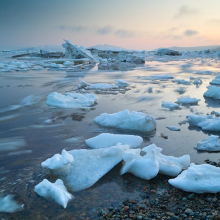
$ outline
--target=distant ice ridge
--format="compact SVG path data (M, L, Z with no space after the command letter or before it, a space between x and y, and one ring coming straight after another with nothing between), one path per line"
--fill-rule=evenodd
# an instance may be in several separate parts
M168 182L175 187L176 187L188 192L201 193L216 193L220 191L220 168L213 166L208 164L196 165L193 163L191 163L189 169L185 170L179 175L174 179L170 179Z
M177 103L184 105L189 104L194 105L198 104L198 103L200 100L201 99L191 98L188 96L187 97L183 97L179 98L178 99Z
M142 156L140 154L141 149L134 149L136 150L131 149L127 151L122 155L125 162L123 166L120 171L121 175L127 172L129 172L133 174L138 177L148 180L154 177L159 173L166 175L172 176L176 176L184 169L188 167L190 163L190 159L189 155L185 155L181 157L177 158L172 156L166 156L161 154L162 149L157 147L154 143L142 149L142 151L146 152L146 155Z
M94 122L102 126L109 127L119 128L122 129L135 130L139 131L146 132L154 131L156 128L156 121L154 117L141 112L138 112L134 111L130 112L129 110L125 110L117 113L111 114L104 113L94 119Z
M219 136L215 135L212 135L210 136L206 139L198 143L196 147L195 148L196 150L207 151L220 151L220 141Z
M41 196L45 198L54 200L57 203L65 208L67 207L67 203L74 198L74 196L68 192L65 186L64 185L62 180L58 179L57 179L55 183L52 183L50 182L46 179L45 178L42 182L35 186L35 187L34 191L40 195Z
M4 197L0 197L0 212L9 213L18 212L16 211L21 211L23 209L24 205L20 205L14 200L12 195L8 195Z
M207 86L208 90L204 93L204 96L207 97L215 99L220 99L220 88L215 86Z
M86 94L72 93L68 92L64 95L60 94L62 93L55 92L53 92L49 94L47 98L46 104L53 107L68 108L78 108L93 107L95 104L97 100L97 99L94 94Z
M90 147L94 149L102 148L106 148L117 145L119 143L121 143L123 145L127 145L131 148L136 148L141 145L143 141L142 137L133 135L125 135L117 134L103 133L97 136L86 140L86 144Z
M162 101L162 105L160 105L164 108L167 108L171 110L180 109L180 106L178 104L171 102Z
M42 167L51 169L56 176L63 180L65 186L72 191L79 191L90 187L100 179L104 175L108 172L117 164L122 160L122 154L130 148L126 145L116 144L118 145L107 148L88 150L84 149L68 151L61 155L57 154L43 162L42 163ZM65 163L61 162L63 161L68 161ZM63 158L62 160L59 158Z
M187 121L190 125L194 126L198 126L199 127L203 129L201 130L216 131L220 131L220 118L218 117L213 118L211 115L189 115L187 119Z

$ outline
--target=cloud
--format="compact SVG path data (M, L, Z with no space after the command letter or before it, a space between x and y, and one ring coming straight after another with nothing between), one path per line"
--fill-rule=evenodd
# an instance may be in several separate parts
M55 27L61 31L67 30L65 29L68 28L64 25L59 25Z
M131 38L135 37L135 33L132 31L130 31L122 29L119 29L115 31L115 35L121 38Z
M173 16L175 17L173 18L178 18L185 17L185 16L198 14L198 11L196 9L190 8L186 6L182 6L179 10L177 14Z
M185 36L190 37L198 34L198 31L188 29L188 31L187 29L184 33Z
M220 24L220 19L211 19L207 21L207 22L216 26L219 26Z
M84 32L89 30L89 29L88 27L79 25L80 26L71 26L60 25L56 26L56 29L59 29L61 31L65 31L80 32Z
M101 28L98 28L96 32L97 34L101 35L105 35L109 34L113 32L113 27L109 25L105 26Z

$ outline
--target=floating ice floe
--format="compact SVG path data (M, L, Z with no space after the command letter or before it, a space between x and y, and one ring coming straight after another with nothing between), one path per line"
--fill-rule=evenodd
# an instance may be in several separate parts
M23 209L24 205L25 204L21 205L19 204L14 200L12 195L8 195L4 197L0 197L0 212L9 213L18 212L16 211L21 211Z
M215 85L220 85L220 75L217 75L214 80L213 78L212 81L209 83Z
M123 145L129 145L130 148L136 148L141 145L143 141L142 137L134 135L125 135L117 134L103 133L97 136L86 140L86 144L90 147L94 149L103 148L107 148L113 146L114 146L119 143L120 143Z
M179 84L189 85L192 83L188 80L182 79L175 79L171 81Z
M72 93L68 92L64 95L63 95L60 93L57 92L53 92L49 94L47 98L46 104L53 107L68 108L78 108L93 107L95 104L97 99L94 94L86 94Z
M180 131L180 128L179 127L171 126L169 126L165 127L172 131Z
M175 92L179 92L177 93L182 94L186 92L186 88L184 87L180 87L176 89L175 88Z
M190 157L189 155L185 155L180 157L166 156L162 154L161 155L162 148L157 147L155 144L152 144L142 149L142 151L146 152L146 155L144 155L144 158L148 158L149 156L149 154L147 154L153 150L154 150L156 154L156 159L159 163L159 173L166 175L172 176L176 176L183 170L181 169L186 169L190 164Z
M174 179L170 179L168 182L175 187L176 187L188 192L201 193L216 193L220 191L220 168L213 166L208 164L196 165L193 163L191 163L189 168L181 173L181 174Z
M220 88L219 87L211 86L207 86L208 90L204 93L204 96L207 97L215 99L220 99Z
M124 80L118 79L115 80L117 84L115 85L121 87L126 87L131 85L131 84Z
M136 130L144 132L148 132L152 131L156 129L156 121L154 117L141 112L138 112L134 111L130 112L129 110L125 110L117 113L111 114L104 113L94 119L94 122L102 126L109 127L132 130Z
M180 106L178 104L171 102L162 101L162 105L160 105L164 108L167 108L171 110L180 109Z
M213 135L210 136L206 139L198 143L196 147L195 148L196 150L207 151L220 151L220 141L219 136Z
M190 163L190 159L189 155L185 155L181 157L177 158L172 156L166 156L161 154L162 149L157 147L155 144L153 144L141 149L147 154L143 156L140 155L140 149L131 149L127 151L122 155L125 162L123 166L120 171L121 175L127 172L131 173L136 176L144 179L148 180L154 177L159 173L166 175L172 176L176 176L184 169L188 167Z
M188 96L187 97L183 97L179 98L178 99L177 103L184 105L190 104L189 105L191 104L192 105L197 105L200 100L201 99L191 98Z
M84 81L80 81L79 85L78 86L79 89L83 89L81 88L88 90L105 90L114 89L118 89L118 86L109 84L101 83L94 84L88 83Z
M202 128L202 130L216 131L220 131L220 118L218 117L213 118L212 115L204 115L206 116L200 115L188 115L187 117L187 121L190 125L194 126L198 126L198 127Z
M130 148L126 145L116 144L118 145L107 148L88 150L84 149L68 151L66 156L64 155L64 158L67 157L67 163L65 164L56 159L62 157L57 154L50 158L45 161L41 164L43 168L49 168L57 176L64 181L65 186L72 191L79 191L90 187L100 179L104 175L108 172L117 164L122 160L122 153ZM70 154L74 159L72 162L69 160Z
M148 76L138 77L145 80L159 80L164 81L175 78L171 75L150 75L152 76Z
M196 78L193 82L193 84L200 85L204 82L198 77L199 78Z
M74 198L74 196L68 192L65 186L64 185L62 180L58 179L57 179L55 183L52 183L50 182L46 179L45 178L42 182L35 186L35 187L34 191L41 196L47 199L51 199L53 200L64 208L66 208L69 201L70 200Z

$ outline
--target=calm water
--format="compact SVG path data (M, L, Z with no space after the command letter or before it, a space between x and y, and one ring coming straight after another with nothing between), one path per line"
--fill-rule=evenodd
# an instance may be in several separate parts
M34 191L34 186L46 178L54 182L55 178L48 171L41 168L41 162L64 149L69 150L87 148L85 140L104 132L124 134L136 134L145 138L141 148L153 142L159 147L163 148L163 154L167 155L180 156L184 154L190 154L192 162L200 164L206 159L218 161L220 153L197 152L193 147L200 141L208 137L211 133L204 132L200 129L191 127L187 124L181 125L181 132L169 131L165 126L179 126L178 122L185 120L187 115L199 112L206 114L214 110L220 113L219 101L205 100L202 94L206 91L206 87L215 76L194 74L198 70L205 70L216 71L216 63L210 60L202 65L200 61L192 61L192 67L183 70L182 65L189 61L179 61L165 63L159 62L149 62L133 71L117 72L100 71L95 68L85 73L73 73L67 75L65 71L46 70L22 72L0 72L0 144L9 141L23 141L23 145L9 150L4 148L0 149L0 191L2 195L14 194L17 201L25 205L25 209L21 212L10 214L0 214L0 217L7 219L78 219L83 218L98 219L98 209L107 207L126 198L139 198L139 190L145 185L151 183L137 178L129 174L119 176L120 163L92 187L81 192L73 193L75 200L71 201L65 210L58 205L50 202L39 196ZM83 110L52 108L48 107L45 103L47 95L54 91L63 93L75 90L80 80L92 83L112 83L119 78L132 83L132 88L124 94L113 95L97 94L98 102L97 106L91 110ZM157 120L157 130L150 134L121 130L100 127L93 122L94 118L102 113L114 113L126 109L152 114L155 118L162 117L166 119ZM202 86L190 85L179 85L170 81L160 81L157 85L148 80L141 79L140 76L158 75L167 74L172 75L177 79L187 79L191 76L196 77L200 76L203 81ZM176 102L178 97L188 96L201 99L198 106L185 107L180 110L171 111L161 108L162 101ZM13 105L19 105L24 98L31 95L35 98L33 104L11 111L7 110ZM186 88L186 92L181 95L173 90L181 86ZM46 119L55 119L55 123L48 125L43 124ZM153 86L153 93L148 93L148 86ZM161 188L160 183L154 182L154 187ZM168 139L161 138L161 133L168 135ZM75 138L73 142L66 141L71 138Z

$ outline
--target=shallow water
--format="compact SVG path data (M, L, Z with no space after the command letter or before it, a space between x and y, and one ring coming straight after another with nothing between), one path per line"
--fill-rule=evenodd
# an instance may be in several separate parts
M220 153L197 152L193 147L200 141L208 137L212 133L202 131L201 129L184 124L180 126L178 122L185 120L187 115L198 112L206 114L214 110L220 112L220 101L216 100L204 99L203 95L209 82L216 76L212 75L199 75L195 72L199 70L213 71L217 72L216 66L220 65L213 60L208 60L201 64L200 60L190 60L190 66L184 67L183 64L188 64L189 60L168 62L148 62L144 65L132 71L117 72L99 71L96 66L88 72L70 73L63 71L52 71L46 70L21 72L0 72L0 138L1 142L0 148L0 194L15 194L15 199L25 206L24 210L18 213L10 214L0 214L0 217L7 219L30 219L37 216L33 219L78 219L83 218L98 219L98 211L126 198L139 198L139 189L152 181L145 181L128 174L119 176L120 164L107 174L92 187L81 192L73 193L75 200L71 201L65 210L57 204L49 202L34 192L34 186L46 178L54 182L56 178L40 167L41 162L64 149L70 150L88 148L85 143L85 139L91 138L103 132L125 134L136 134L145 138L141 148L153 142L159 147L163 148L163 154L167 155L180 156L184 154L190 154L192 162L200 164L206 159L218 162ZM115 83L114 80L119 78L132 83L131 89L124 94L120 93L116 95L108 94L96 94L99 103L92 110L83 110L52 108L48 107L45 103L47 95L54 91L63 93L75 90L80 80L92 83ZM101 127L94 123L93 119L102 113L114 113L125 109L140 111L151 114L156 118L162 117L166 119L157 120L157 130L151 134ZM163 75L165 74L172 75L177 79L184 79L189 80L189 76L199 77L203 80L203 84L199 86L193 85L178 85L170 80L153 82L149 80L142 80L140 76ZM201 99L199 104L191 107L186 106L179 110L172 111L161 108L162 101L176 102L178 97L188 96ZM16 142L13 149L8 150L1 146L12 140ZM173 90L179 87L186 87L186 92L181 95ZM165 126L175 126L180 127L182 131L170 131ZM21 104L23 98L32 95L31 102ZM54 119L54 123L50 124L43 123L48 119ZM159 182L153 186L158 190L162 189ZM153 93L148 93L148 86L153 86ZM161 133L168 135L168 139L161 138ZM13 108L14 104L19 107Z

